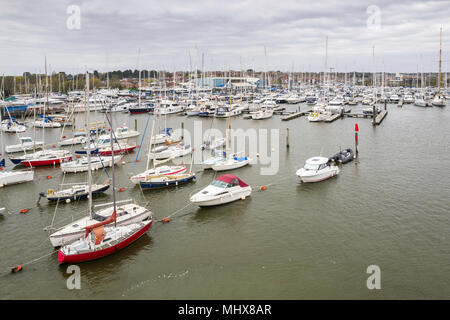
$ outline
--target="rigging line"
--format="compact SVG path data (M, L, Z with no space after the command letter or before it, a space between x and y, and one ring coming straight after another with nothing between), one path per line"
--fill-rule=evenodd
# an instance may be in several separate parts
M23 266L31 264L36 262L57 252L59 251L59 249L55 249L55 250L51 252L39 257L22 264L21 263L22 268ZM4 274L8 273L11 273L11 269L13 268L9 268L9 270Z
M149 113L148 117L144 131L143 135L142 136L140 146L137 153L135 161L133 166L132 171L134 171L139 155L142 147L148 125L150 118L151 114Z
M58 197L54 212L53 217L51 222L50 227L52 227L55 219L57 210L59 205L60 198ZM63 173L62 184L63 184L65 180L65 176L66 174L65 172ZM62 185L61 188L62 190Z

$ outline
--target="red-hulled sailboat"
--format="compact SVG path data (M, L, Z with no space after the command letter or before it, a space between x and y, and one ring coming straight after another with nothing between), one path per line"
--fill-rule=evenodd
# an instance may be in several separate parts
M85 233L84 237L67 245L61 247L58 253L58 261L60 264L65 263L78 263L98 259L109 255L129 245L135 241L148 231L153 221L151 216L146 220L125 225L117 226L116 220L117 218L117 213L115 187L114 162L114 157L112 157L112 177L113 199L113 208L111 216L105 220L99 222L85 227ZM88 155L89 211L91 216L96 217L92 211L91 169L90 162L90 157L91 151L89 146ZM111 127L111 149L113 153L114 151L112 134L113 131ZM87 72L86 76L87 92L89 91L88 82L89 76ZM110 123L112 123L112 114L110 110Z

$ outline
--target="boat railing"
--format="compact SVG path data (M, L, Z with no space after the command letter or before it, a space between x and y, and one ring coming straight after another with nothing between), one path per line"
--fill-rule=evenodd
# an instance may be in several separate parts
M107 206L114 204L114 202L108 202L110 203L99 204L94 206L94 208L100 207ZM133 202L133 199L128 199L126 200L116 201L116 204L122 203Z

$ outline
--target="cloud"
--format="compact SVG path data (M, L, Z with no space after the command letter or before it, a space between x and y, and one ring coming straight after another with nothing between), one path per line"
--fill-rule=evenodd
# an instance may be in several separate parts
M0 64L2 72L8 74L43 70L45 55L53 71L80 72L87 68L101 71L139 67L145 69L188 70L190 65L200 69L202 52L206 68L220 70L251 68L259 70L291 70L293 65L296 71L324 71L325 37L328 37L328 66L340 71L361 70L372 71L372 46L375 46L377 70L409 72L415 72L419 63L425 70L436 71L439 48L439 29L442 24L444 31L444 55L448 58L448 45L450 38L450 1L350 1L326 0L319 1L291 0L275 1L271 0L221 1L143 1L131 0L49 1L1 0L0 21L1 41ZM65 26L69 16L66 12L68 5L78 5L81 13L81 29L72 31ZM379 7L379 18L380 26L377 30L368 28L367 21L374 17L366 9L372 5ZM142 52L138 61L138 49Z

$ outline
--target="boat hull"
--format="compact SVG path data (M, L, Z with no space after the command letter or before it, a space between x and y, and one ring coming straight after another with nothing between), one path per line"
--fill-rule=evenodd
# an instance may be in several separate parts
M89 261L98 259L112 254L126 247L138 239L147 232L151 225L153 221L151 220L142 228L129 237L118 243L114 245L107 248L90 252L78 254L69 255L65 255L60 249L58 255L58 261L60 264L67 263L77 263Z
M65 157L53 159L35 160L25 160L21 161L22 164L27 167L32 167L47 166L58 165L65 162L72 160L72 156L67 156Z
M8 185L17 184L25 182L33 181L34 177L34 171L13 171L9 172L0 172L0 187L2 187Z

